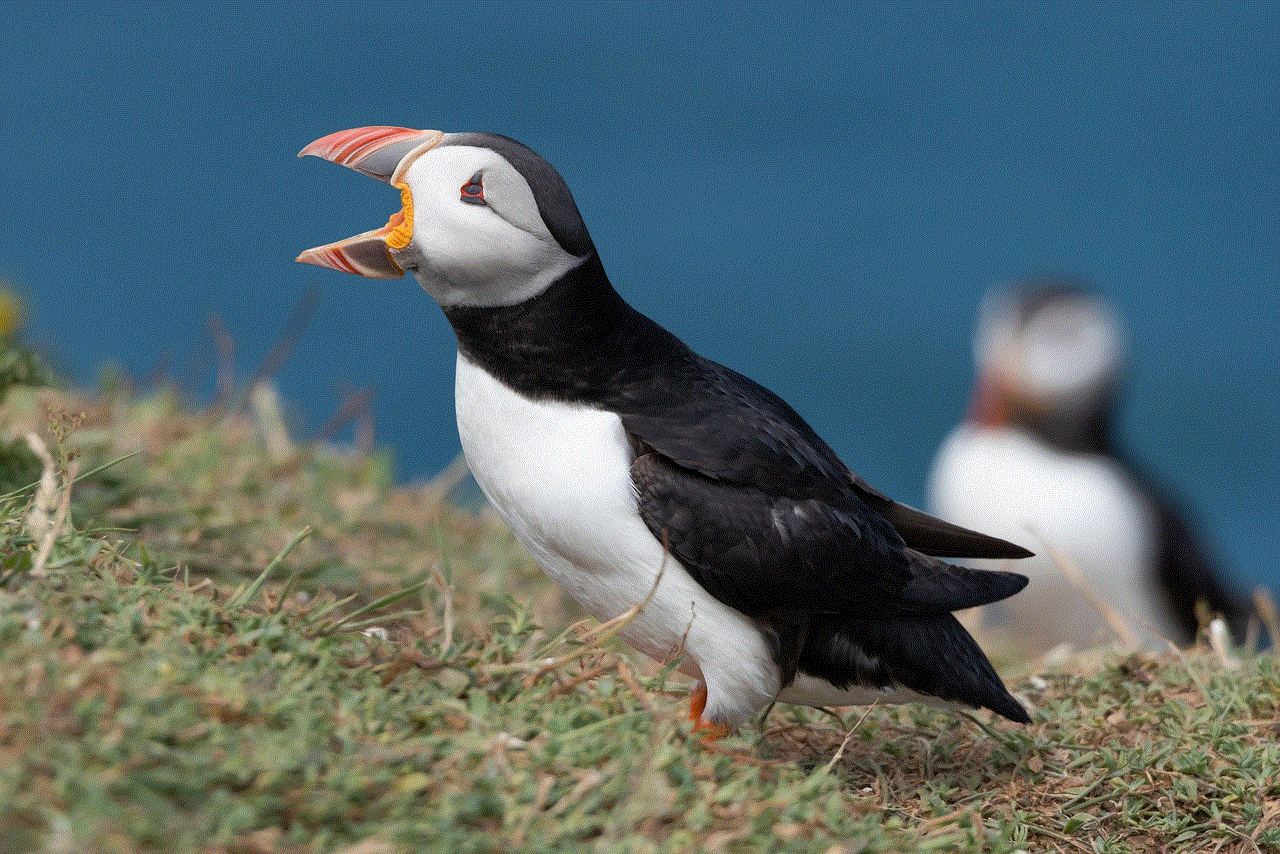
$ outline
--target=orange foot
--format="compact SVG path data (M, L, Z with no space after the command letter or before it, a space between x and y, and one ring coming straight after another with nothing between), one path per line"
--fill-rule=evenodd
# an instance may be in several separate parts
M690 707L689 718L693 723L693 731L699 734L704 742L714 742L731 734L732 730L725 724L718 722L710 722L702 720L702 715L705 709L707 698L707 690L705 684L698 682L690 696Z

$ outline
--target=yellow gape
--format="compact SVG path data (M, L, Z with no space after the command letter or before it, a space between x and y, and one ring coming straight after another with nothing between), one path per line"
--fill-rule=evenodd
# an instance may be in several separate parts
M389 230L385 237L385 242L389 248L397 250L403 249L409 244L413 230L413 205L411 192L407 184L400 182L393 185L401 191L402 209L391 216L388 225Z

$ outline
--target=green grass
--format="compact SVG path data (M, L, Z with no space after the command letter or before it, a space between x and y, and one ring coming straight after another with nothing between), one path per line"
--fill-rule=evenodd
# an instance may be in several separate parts
M31 516L34 489L0 500L0 852L392 852L657 851L1280 852L1280 669L1271 656L1244 657L1238 668L1204 649L1165 658L1115 654L1009 680L1037 721L1029 727L911 707L843 710L841 716L780 705L759 725L710 748L689 735L682 677L622 650L573 610L492 516L441 503L442 486L393 489L385 459L346 457L318 447L272 457L252 420L187 413L166 396L83 398L14 386L0 405L0 450L17 473L41 471L14 441L36 429L52 451L63 482L71 466L84 473L42 566Z

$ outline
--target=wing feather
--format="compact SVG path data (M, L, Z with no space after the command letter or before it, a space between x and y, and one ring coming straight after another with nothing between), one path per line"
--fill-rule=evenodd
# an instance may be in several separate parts
M940 613L999 600L1018 591L1027 581L1014 573L982 571L953 566L908 549L884 517L855 506L836 507L814 499L778 498L754 489L719 482L679 467L652 450L636 458L630 467L640 512L647 526L704 588L721 601L752 617L788 620L816 613L836 613L873 617L896 613Z

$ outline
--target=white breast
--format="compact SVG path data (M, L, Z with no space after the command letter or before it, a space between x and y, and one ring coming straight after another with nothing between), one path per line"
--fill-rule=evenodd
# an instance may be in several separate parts
M620 418L614 413L566 403L531 400L509 388L459 353L456 380L456 409L460 440L473 475L492 504L548 575L597 619L608 621L643 601L662 570L662 579L652 600L622 634L629 644L660 661L676 655L683 640L688 657L682 669L708 684L707 717L736 725L769 703L777 693L779 678L763 636L745 616L712 598L650 533L639 514L629 471L631 452Z
M1128 619L1141 644L1163 649L1159 636L1178 636L1150 574L1153 544L1151 509L1127 480L1106 457L1065 454L1020 430L960 425L951 433L936 457L930 479L928 500L931 511L954 523L1029 546L1038 555L1003 566L1031 577L1026 590L988 610L988 622L1007 625L1017 646L1030 653L1043 652L1063 642L1083 647L1115 639L1103 618L1048 555L1045 542L1074 560L1087 584ZM997 568L995 561L965 561L971 565Z

